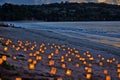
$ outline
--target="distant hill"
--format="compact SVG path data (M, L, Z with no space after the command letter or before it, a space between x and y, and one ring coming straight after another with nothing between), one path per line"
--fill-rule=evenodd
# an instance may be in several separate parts
M21 5L7 4L7 3L1 6L0 7L0 21L10 21L27 20L33 20L50 21L120 21L120 6L116 5L112 5L103 3L71 3L65 2L67 3L55 3L51 4L35 5Z

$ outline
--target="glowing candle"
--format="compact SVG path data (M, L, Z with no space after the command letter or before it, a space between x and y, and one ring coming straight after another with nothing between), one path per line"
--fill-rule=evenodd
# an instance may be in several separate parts
M120 73L120 69L117 69L117 72Z
M38 56L38 60L42 60L42 56Z
M88 69L88 67L85 67L86 72Z
M101 56L99 53L98 55L99 59Z
M28 59L28 62L32 62L32 59Z
M102 66L103 66L103 62L99 62L99 65Z
M120 80L120 73L118 73L118 77Z
M120 68L120 64L117 64L117 67Z
M108 70L104 70L104 72L103 70L104 74L108 75L106 74L108 74Z
M66 68L66 64L62 64L62 68Z
M88 68L87 72L90 73L92 73L92 68Z
M67 71L66 69L66 75L69 76L73 73L72 72L69 68Z
M17 59L16 56L13 56L13 60L16 60Z
M12 48L15 48L15 45L12 45Z
M62 59L61 60L60 62L64 62L66 60Z
M79 51L77 50L75 50L75 53L79 53Z
M33 64L36 64L38 62L35 60L33 60Z
M29 68L30 70L34 70L35 69L35 65L33 64L29 64Z
M7 56L3 55L5 56L2 56L3 61L6 61L7 60Z
M64 80L61 78L57 78L57 80Z
M2 58L1 57L0 60L0 66L3 62Z
M51 74L55 75L56 73L56 71L57 69L53 67L52 68L50 72L50 74Z
M49 63L50 66L54 65L55 61L54 60L50 60Z
M29 53L30 58L32 56L34 55L31 53Z
M4 51L8 51L8 47L4 47Z
M48 59L51 59L53 57L50 55L48 55Z
M92 57L90 57L89 60L92 61L95 59Z
M68 58L68 61L71 62L73 60L70 58Z
M91 74L86 74L86 79L91 79Z
M58 54L59 52L58 48L57 50L56 48L55 53Z
M106 78L106 80L111 80L111 76L107 75Z
M23 79L19 77L17 78L15 79L17 80L21 80Z
M80 65L78 63L74 65L77 67L77 69Z

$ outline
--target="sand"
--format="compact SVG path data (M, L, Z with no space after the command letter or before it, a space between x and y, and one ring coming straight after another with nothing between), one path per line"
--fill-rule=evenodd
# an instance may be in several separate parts
M0 65L0 78L4 80L4 79L11 80L15 80L17 76L18 77L22 78L22 80L87 80L86 78L86 74L91 74L92 76L90 80L105 80L105 79L107 75L111 77L112 79L113 80L119 80L118 76L119 72L117 72L117 69L120 69L117 66L120 61L119 53L118 49L115 49L111 47L102 44L92 43L88 42L90 41L83 40L79 41L75 39L70 38L63 35L58 34L51 31L41 30L33 30L21 28L20 28L0 27L0 38L4 38L4 40L1 40L0 43L0 57L2 57L2 55L8 55L7 60ZM43 54L42 51L39 51L39 53L37 56L42 56L42 60L38 60L36 64L35 63L35 68L34 70L30 70L29 67L29 65L35 61L36 56L32 56L32 58L29 54L29 53L36 54L35 52L39 50L39 48L42 44ZM23 45L27 41L31 43L29 46L22 48L21 49L17 51L15 50L18 46L18 42L19 40L23 42ZM9 49L8 51L4 51L3 48L7 45L3 45L8 39L12 40L12 43L8 45ZM69 75L65 74L67 70L71 70L72 72L73 73ZM36 43L36 47L34 50L30 50L31 46L35 45ZM54 67L56 70L55 74L52 74L51 71ZM55 63L52 65L49 64L49 63L52 59ZM103 72L104 70L108 70L108 74L105 75ZM62 56L64 56L64 60L66 61L62 62L60 61ZM66 64L66 68L62 68L61 66L62 64ZM17 46L15 48L11 48L11 47L13 44ZM32 59L34 61L32 62L28 62L28 59ZM103 46L103 48L99 47L96 47L96 45ZM48 56L50 55L53 57L48 59ZM27 51L22 50L27 47ZM55 49L58 49L58 53L54 52L57 50ZM92 72L89 72L89 69L92 69ZM94 60L90 60L90 58L94 58ZM80 65L76 66L74 66L78 64ZM16 59L12 59L15 58L16 56Z

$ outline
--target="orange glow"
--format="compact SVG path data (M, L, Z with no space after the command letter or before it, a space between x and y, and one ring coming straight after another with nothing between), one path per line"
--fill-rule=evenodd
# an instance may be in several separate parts
M13 59L16 60L17 59L16 56L13 56Z
M95 59L92 57L90 57L89 60L92 61Z
M86 74L86 79L91 79L91 74Z
M20 78L16 78L16 80L22 80L22 78L18 77Z
M33 54L31 53L29 53L29 56L33 56Z
M74 65L77 67L77 69L80 65L78 63Z
M62 68L66 68L66 64L62 64Z
M57 80L64 80L61 78L57 78Z
M106 74L108 74L108 70L104 70L104 72L103 70L104 74L108 75Z
M102 66L103 66L103 62L99 62L99 65Z
M107 75L106 78L106 80L111 80L111 76Z
M68 58L68 61L71 62L73 60L70 58Z
M53 66L55 62L54 60L50 60L49 63L50 66Z
M4 47L4 51L8 51L8 47Z
M48 55L48 59L51 59L53 57L50 55Z
M117 69L117 72L120 73L120 69Z
M15 48L15 45L12 45L12 48Z
M38 62L35 60L33 60L33 64L36 64Z
M3 55L5 56L2 56L3 61L6 61L7 60L7 56Z
M56 71L57 69L53 67L52 68L50 72L50 74L51 74L55 75L56 73Z
M107 0L98 0L98 2L105 2Z
M29 68L30 70L34 70L35 69L35 65L33 64L29 64Z
M118 73L118 77L120 80L120 73Z
M28 59L28 62L32 62L32 59Z
M87 72L90 73L92 73L92 68L88 68Z
M120 68L120 64L117 64L117 67Z
M0 57L0 66L3 62L3 61Z
M57 48L55 51L55 54L58 54L59 52L59 50Z
M66 75L69 76L72 74L72 71L68 69L67 71L66 69Z

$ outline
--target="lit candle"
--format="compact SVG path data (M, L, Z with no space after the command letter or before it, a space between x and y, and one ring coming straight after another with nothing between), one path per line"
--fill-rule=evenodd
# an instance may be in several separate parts
M57 80L64 80L61 78L57 78Z
M17 80L21 80L23 79L19 77L17 78L15 79Z
M51 74L55 75L56 73L56 71L57 69L53 67L52 68L50 72L50 74Z
M62 64L62 68L66 68L66 64Z
M107 75L106 78L106 80L111 80L111 76Z
M53 66L55 62L54 60L50 60L49 63L50 66Z
M4 47L4 51L8 51L8 47Z
M34 70L35 69L35 65L33 64L29 64L29 68L30 70Z
M103 71L106 76L108 74L108 70L105 70Z
M91 79L91 74L86 74L86 79Z
M77 69L80 65L78 63L74 65L77 67Z
M118 77L120 80L120 73L118 73Z
M0 60L0 66L3 62L2 58L1 57Z
M69 76L73 73L72 72L69 68L67 71L66 69L66 75Z
M2 57L3 61L6 61L7 60L7 56L3 55Z

